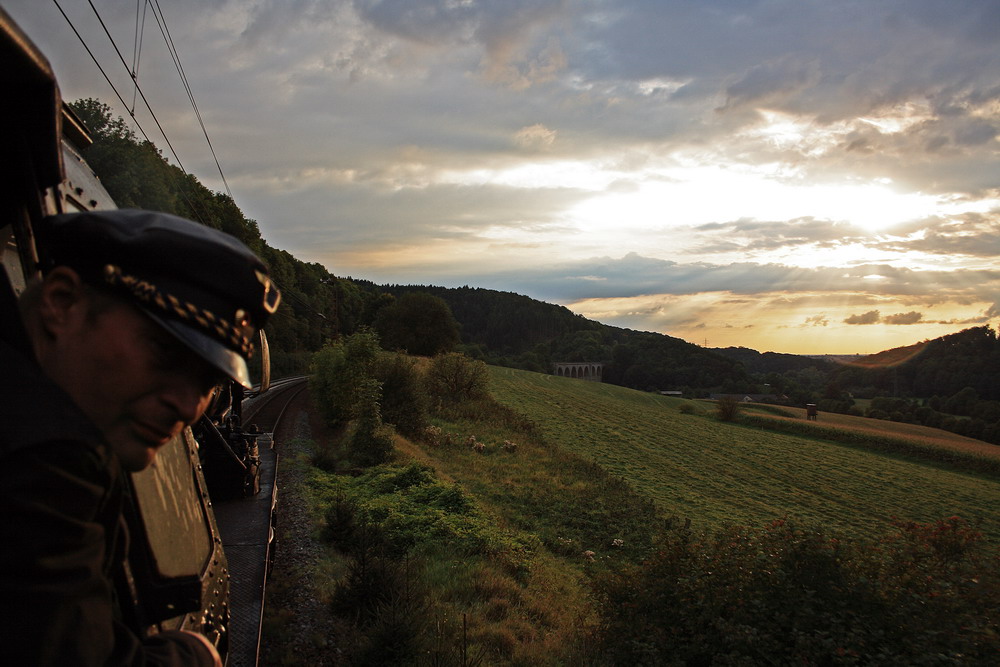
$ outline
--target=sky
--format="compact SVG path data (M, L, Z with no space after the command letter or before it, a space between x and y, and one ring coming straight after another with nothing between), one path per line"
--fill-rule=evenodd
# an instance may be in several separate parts
M702 345L804 354L869 354L1000 320L1000 2L979 0L174 0L1 0L1 5L49 57L66 100L96 96L125 117L133 103L138 124L168 157L215 191L229 192L271 245L344 276L386 283L481 287L525 294L611 325L662 333ZM211 144L207 142L156 19L164 21ZM136 91L129 69L166 135L165 141ZM110 86L73 31L75 27L107 73Z

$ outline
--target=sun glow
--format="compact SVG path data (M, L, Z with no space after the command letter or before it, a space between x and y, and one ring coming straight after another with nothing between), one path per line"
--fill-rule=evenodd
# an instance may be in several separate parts
M900 193L881 183L839 184L790 184L761 173L714 167L699 167L672 173L670 180L647 180L639 183L634 191L602 194L589 199L575 207L569 215L583 231L627 227L645 228L665 226L694 225L750 219L762 221L777 221L811 219L845 222L867 231L876 231L901 223L932 215L942 206L939 198L917 193Z

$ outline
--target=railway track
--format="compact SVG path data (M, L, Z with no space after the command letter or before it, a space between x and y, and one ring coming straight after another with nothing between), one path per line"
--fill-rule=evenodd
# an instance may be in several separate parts
M275 381L267 392L245 400L243 406L245 426L255 424L261 433L257 438L260 460L260 491L252 496L221 501L214 504L215 515L229 567L230 592L229 667L252 667L258 664L266 582L273 556L277 499L277 468L279 456L273 436L288 406L307 386L305 376Z
M274 381L268 391L246 400L243 406L244 415L243 420L245 424L256 424L262 432L272 434L288 406L306 387L307 377L300 376Z

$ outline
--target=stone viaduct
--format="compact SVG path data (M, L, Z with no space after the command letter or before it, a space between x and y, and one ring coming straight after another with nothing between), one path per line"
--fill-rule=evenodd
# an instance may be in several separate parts
M553 364L554 368L553 374L557 376L574 378L598 382L602 382L603 367L603 363L597 362L557 362Z

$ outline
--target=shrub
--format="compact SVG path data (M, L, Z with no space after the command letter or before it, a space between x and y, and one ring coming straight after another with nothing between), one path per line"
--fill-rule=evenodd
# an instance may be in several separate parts
M428 424L427 397L420 375L416 369L415 362L400 354L394 353L381 353L375 364L374 373L381 385L381 414L383 422L394 426L397 431L409 437L419 437Z
M480 361L475 361L459 353L450 353L435 357L427 371L426 380L427 389L431 397L446 401L454 402L485 399L489 396L488 387L489 378L486 365Z
M388 461L394 449L394 431L391 426L382 423L379 402L379 382L370 378L361 383L359 389L358 408L359 414L355 431L348 442L348 452L352 460L359 466L374 466Z
M723 396L717 400L716 406L716 410L718 418L723 421L735 421L739 413L740 405L739 401L734 396Z
M977 530L956 516L931 524L895 522L893 531L870 542L847 542L819 528L801 528L781 519L759 529L731 527L712 535L696 536L682 530L665 535L658 552L647 562L601 577L596 587L603 611L598 641L604 658L613 664L758 664L762 658L772 664L992 664L1000 650L1000 581L997 551L984 545Z
M338 426L358 416L363 392L362 386L365 381L372 377L379 349L377 337L371 331L361 331L345 339L328 344L314 355L311 366L310 391L314 402L327 423L331 426Z

